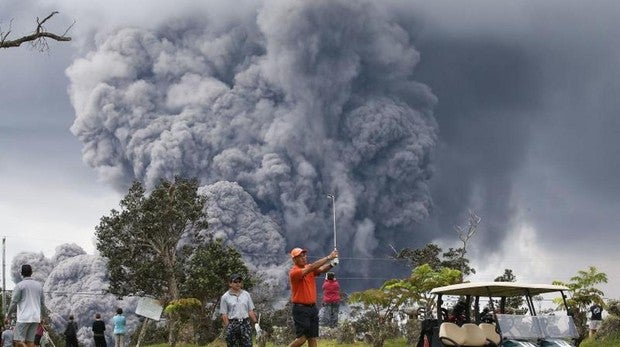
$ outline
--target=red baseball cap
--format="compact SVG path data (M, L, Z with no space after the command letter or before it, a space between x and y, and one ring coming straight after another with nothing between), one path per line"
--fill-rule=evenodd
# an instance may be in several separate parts
M292 258L294 258L302 254L307 252L307 250L298 247L291 250L290 254Z

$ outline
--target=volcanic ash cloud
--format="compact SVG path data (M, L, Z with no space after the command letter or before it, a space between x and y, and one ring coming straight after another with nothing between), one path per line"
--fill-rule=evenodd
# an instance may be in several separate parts
M379 245L410 235L413 225L428 216L432 203L426 185L432 173L432 155L438 131L432 112L436 99L428 87L414 80L413 74L420 57L412 43L411 34L379 3L368 1L267 1L251 16L220 19L217 23L195 16L169 22L154 29L123 27L99 41L94 49L77 60L66 70L71 83L69 92L77 116L71 130L83 144L83 159L116 188L125 189L136 178L152 188L161 177L198 176L205 191L227 201L208 201L215 218L229 216L221 207L236 203L245 213L229 225L225 220L211 220L212 231L241 246L244 257L266 267L265 261L256 259L257 245L268 251L267 262L280 263L289 248L300 244L316 253L328 251L331 240L331 202L325 194L336 193L338 230L343 256L376 255ZM230 197L217 193L228 190Z

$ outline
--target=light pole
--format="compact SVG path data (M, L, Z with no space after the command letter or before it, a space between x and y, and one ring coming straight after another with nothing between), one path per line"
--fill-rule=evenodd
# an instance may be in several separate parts
M332 199L333 213L333 233L334 245L334 249L336 249L336 216L335 199L335 195L333 194L327 194L327 197L331 199Z
M2 313L6 318L7 314L6 309L7 309L6 298L7 300L6 293L6 275L5 277L6 269L6 237L2 237Z

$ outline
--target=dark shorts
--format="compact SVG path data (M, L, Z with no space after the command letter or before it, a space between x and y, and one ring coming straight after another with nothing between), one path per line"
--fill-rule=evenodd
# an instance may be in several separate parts
M252 347L252 328L249 319L244 319L242 320L229 320L229 324L226 331L226 341L228 347Z
M308 306L297 304L293 304L292 310L292 314L294 322L295 328L295 333L296 337L304 336L307 338L317 338L319 335L319 324L318 309L316 305L312 306Z

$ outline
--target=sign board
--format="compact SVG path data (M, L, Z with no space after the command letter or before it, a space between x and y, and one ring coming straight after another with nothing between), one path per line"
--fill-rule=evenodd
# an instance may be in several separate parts
M160 320L163 309L161 305L158 300L151 298L143 297L139 299L137 307L135 311L136 314L156 321Z

